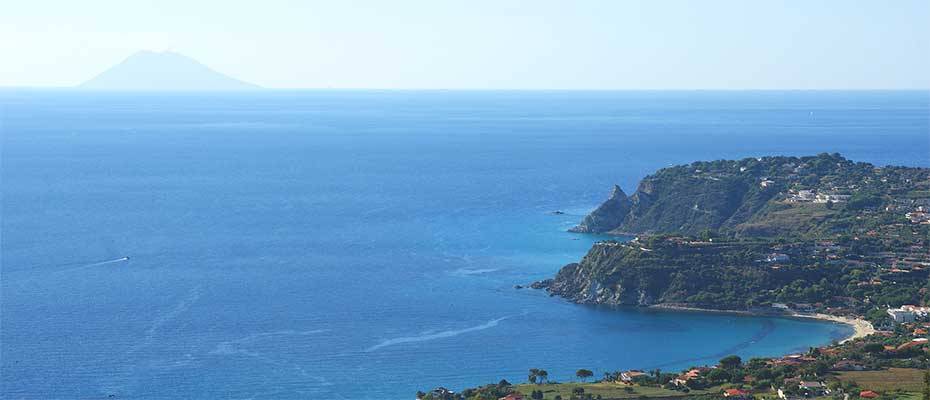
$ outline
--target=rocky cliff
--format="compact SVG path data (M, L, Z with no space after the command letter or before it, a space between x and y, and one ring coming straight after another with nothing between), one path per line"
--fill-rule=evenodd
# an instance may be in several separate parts
M768 221L768 216L780 209L774 200L784 200L788 188L823 187L822 178L843 175L845 170L872 169L870 165L853 163L838 155L825 154L814 157L772 157L700 162L662 169L642 180L633 194L628 197L616 186L610 197L570 231L574 232L620 234L677 233L693 235L709 230L774 236L793 226L769 226L759 223Z
M621 225L629 213L632 203L627 196L619 186L615 185L608 199L592 212L584 218L580 224L570 229L571 232L586 233L596 233L607 232Z
M661 303L685 304L725 309L745 309L747 300L753 297L753 288L780 284L782 280L765 269L736 267L721 261L727 259L751 265L754 247L742 245L729 245L698 247L663 240L646 243L640 241L628 243L603 242L592 247L588 253L580 262L567 265L560 270L554 279L545 283L546 289L553 295L557 295L578 303L591 304L646 306Z

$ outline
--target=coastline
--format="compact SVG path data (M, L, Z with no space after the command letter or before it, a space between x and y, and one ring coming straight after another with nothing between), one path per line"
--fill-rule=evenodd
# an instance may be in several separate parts
M852 318L819 313L811 314L800 314L796 313L789 316L796 318L801 318L822 320L845 324L853 327L854 331L853 334L839 342L841 344L857 339L866 337L875 333L876 331L871 323L861 318Z
M839 342L841 344L857 339L865 337L875 333L876 331L870 322L860 318L852 318L819 313L814 313L808 314L795 312L782 314L768 313L760 313L748 311L736 310L723 310L665 304L648 305L646 308L651 310L685 312L693 312L727 314L747 316L792 318L799 319L812 319L843 324L850 326L854 329L853 333Z

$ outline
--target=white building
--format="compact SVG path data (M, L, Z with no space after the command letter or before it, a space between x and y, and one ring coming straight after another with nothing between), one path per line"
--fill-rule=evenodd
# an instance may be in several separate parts
M811 190L800 190L790 194L788 198L789 202L812 202L816 197L815 191Z
M905 323L914 322L916 319L916 313L912 311L906 310L902 308L896 309L888 309L887 312L893 319L895 323Z
M903 305L898 309L905 311L913 312L916 319L927 319L930 314L930 307L924 307L912 305Z
M772 253L766 257L765 261L770 263L777 262L785 262L789 261L790 257L786 254L776 253Z
M837 203L844 202L848 201L851 196L850 195L828 194L817 194L815 199L812 201L815 203L825 203L830 202Z

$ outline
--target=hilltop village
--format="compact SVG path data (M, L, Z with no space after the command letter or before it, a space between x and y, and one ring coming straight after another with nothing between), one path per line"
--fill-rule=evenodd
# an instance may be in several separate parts
M730 355L715 365L698 366L679 372L629 370L601 371L595 383L548 383L548 374L530 373L527 384L515 385L505 381L456 393L443 388L418 394L419 399L479 399L736 398L741 399L854 398L919 398L930 389L928 332L930 320L930 168L882 167L849 161L836 153L807 157L771 157L701 162L663 169L645 178L631 197L616 186L608 199L571 231L616 235L616 239L596 243L579 262L566 265L553 278L533 283L532 287L580 304L696 310L832 320L855 325L857 334L842 342L783 357L745 360ZM581 369L577 377L587 379L589 370Z

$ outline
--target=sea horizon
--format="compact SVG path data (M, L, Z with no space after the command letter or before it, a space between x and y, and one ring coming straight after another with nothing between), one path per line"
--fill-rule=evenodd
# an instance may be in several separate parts
M177 94L196 93L241 93L246 94L284 92L417 92L503 92L560 93L584 92L601 93L630 92L628 93L675 92L689 93L694 92L716 92L729 93L752 92L780 92L784 93L801 92L930 92L930 88L824 88L820 87L816 88L666 88L646 89L624 88L464 88L422 88L408 87L396 88L386 87L380 88L374 87L261 87L254 89L232 89L210 90L199 89L181 90L176 89L156 90L126 89L100 89L82 88L78 86L0 86L0 91L32 90L39 91L54 91L96 93L131 93L142 94L173 93Z

